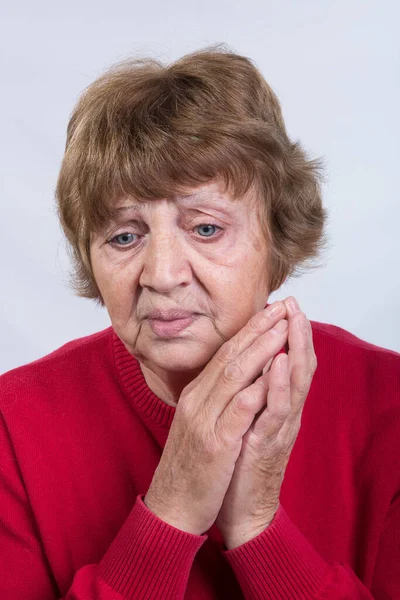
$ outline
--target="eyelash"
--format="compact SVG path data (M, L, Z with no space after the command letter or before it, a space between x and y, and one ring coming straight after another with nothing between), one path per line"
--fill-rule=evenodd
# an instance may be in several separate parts
M131 232L121 232L110 239L106 243L110 245L118 250L123 251L126 249L130 249L136 245L137 245L137 240L129 245L121 245L117 244L114 240L118 237L125 234L138 235ZM194 229L204 226L211 226L221 231L224 229L215 223L202 223L196 226ZM216 235L207 237L201 237L201 239L206 240L210 239L213 240L217 237L217 231Z

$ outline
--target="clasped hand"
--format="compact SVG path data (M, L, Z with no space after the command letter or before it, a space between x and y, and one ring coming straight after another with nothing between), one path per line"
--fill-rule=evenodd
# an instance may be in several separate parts
M270 525L279 507L280 492L289 458L300 429L302 412L317 364L312 339L311 325L292 296L283 301L277 301L250 319L246 326L222 346L200 374L182 392L163 453L144 501L148 508L164 521L178 528L198 535L207 531L215 521L229 550L254 538ZM288 353L277 354L287 342Z

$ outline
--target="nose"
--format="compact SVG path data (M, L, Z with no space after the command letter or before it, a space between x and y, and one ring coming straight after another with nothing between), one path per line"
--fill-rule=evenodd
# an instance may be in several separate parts
M165 293L169 292L178 286L187 285L192 281L192 270L182 244L174 232L153 233L149 234L149 237L144 255L144 262L143 267L139 281L140 286L150 288L160 293Z

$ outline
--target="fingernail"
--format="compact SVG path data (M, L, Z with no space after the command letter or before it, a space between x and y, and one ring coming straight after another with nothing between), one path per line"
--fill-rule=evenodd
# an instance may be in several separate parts
M282 332L286 331L288 327L288 323L287 320L280 320L273 328L274 330L278 332Z
M286 300L286 304L287 304L289 308L291 313L293 314L300 310L299 304L297 302L295 298L291 297L290 298Z

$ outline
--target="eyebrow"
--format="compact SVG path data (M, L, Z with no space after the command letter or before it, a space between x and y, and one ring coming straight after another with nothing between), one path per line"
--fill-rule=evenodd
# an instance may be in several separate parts
M193 205L197 203L208 203L214 200L222 201L225 204L227 204L227 199L220 195L216 196L212 196L206 195L202 192L198 192L193 194L181 196L176 196L172 198L180 204L189 205L189 206ZM116 208L116 212L120 212L131 210L136 211L154 201L150 200L139 203L133 203L129 205Z

